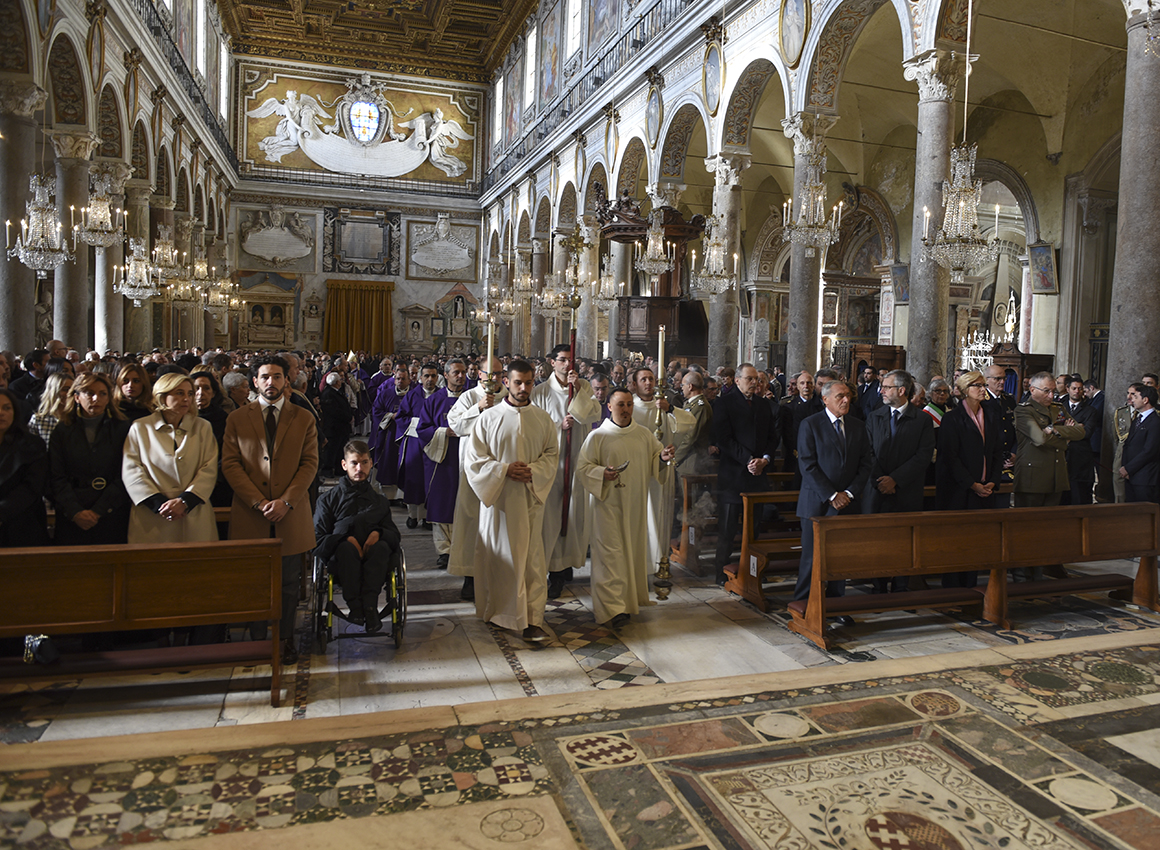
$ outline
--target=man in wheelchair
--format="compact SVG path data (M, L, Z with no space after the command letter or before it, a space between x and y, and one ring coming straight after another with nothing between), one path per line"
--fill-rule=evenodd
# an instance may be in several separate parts
M345 444L341 466L345 474L337 485L319 497L314 516L317 545L314 553L328 568L342 588L342 596L349 609L346 619L356 624L365 624L366 633L376 633L383 628L377 600L389 573L392 558L400 551L400 534L392 520L389 500L373 488L369 478L373 464L368 445L357 439Z

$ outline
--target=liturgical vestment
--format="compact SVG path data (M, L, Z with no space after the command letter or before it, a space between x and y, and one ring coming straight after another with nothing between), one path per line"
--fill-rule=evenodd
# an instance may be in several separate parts
M482 412L478 405L486 394L483 386L477 385L461 394L447 414L448 427L459 437L460 482L456 499L448 570L450 574L461 577L471 577L475 575L473 564L479 528L479 498L467 482L465 458L471 432ZM494 394L493 406L497 406L507 394L507 389L500 385L498 393Z
M656 569L662 555L668 553L671 543L674 510L675 476L669 474L664 481L652 479L648 482L648 535L650 572ZM670 407L669 411L661 415L662 429L661 442L666 446L672 444L679 455L686 440L691 439L696 420L694 416L686 410ZM655 434L658 414L656 396L652 401L645 401L638 397L634 397L633 421Z

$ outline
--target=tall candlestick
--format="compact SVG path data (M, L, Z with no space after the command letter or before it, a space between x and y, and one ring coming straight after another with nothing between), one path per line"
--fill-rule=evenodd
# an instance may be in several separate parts
M995 208L995 232L996 240L998 237L999 217L1000 209L1000 205L996 203Z
M491 373L491 365L494 354L494 327L489 310L487 316L488 327L487 342L487 347L486 372Z
M666 326L660 324L659 328L658 349L658 366L660 370L660 374L663 376L665 369L665 336ZM657 385L660 386L660 378L658 377Z

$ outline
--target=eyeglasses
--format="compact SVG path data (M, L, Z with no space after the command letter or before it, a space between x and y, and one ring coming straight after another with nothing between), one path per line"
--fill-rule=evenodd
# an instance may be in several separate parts
M1031 386L1031 389L1038 390L1042 392L1049 393L1054 393L1056 387L1052 386L1048 387L1036 386Z
M903 389L905 385L887 385L883 384L881 389Z
M983 383L972 383L968 385L968 389L973 388L985 388L987 384Z

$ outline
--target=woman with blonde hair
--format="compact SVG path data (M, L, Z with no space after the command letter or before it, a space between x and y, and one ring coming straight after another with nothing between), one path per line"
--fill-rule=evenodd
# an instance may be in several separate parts
M114 385L113 403L118 407L127 419L133 421L152 414L154 410L151 382L148 372L138 363L128 363L119 370Z
M65 408L74 379L72 375L66 372L58 372L48 377L38 408L29 421L29 430L38 435L47 446Z
M210 423L198 417L194 404L195 392L193 381L187 374L171 373L159 377L152 390L157 412L133 422L124 445L122 477L132 504L128 535L128 543L154 543L212 541L218 539L213 510L208 503L217 479L218 467L218 448Z
M91 372L82 375L74 382L58 426L54 431L48 447L51 495L56 511L54 542L58 545L126 544L130 504L121 476L122 455L129 424L112 401L113 389L107 375Z

